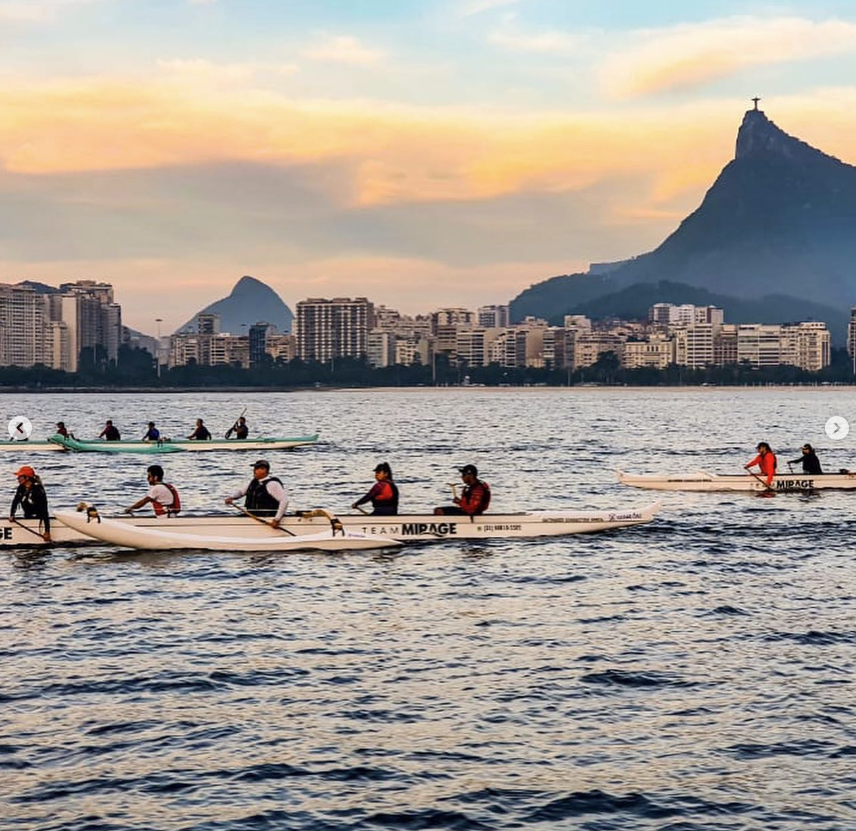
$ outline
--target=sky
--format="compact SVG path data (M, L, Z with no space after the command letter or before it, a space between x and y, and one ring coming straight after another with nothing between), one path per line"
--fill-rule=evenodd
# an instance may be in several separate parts
M158 317L166 333L230 289L244 273L267 282L292 306L306 297L362 297L413 315L446 306L506 303L526 287L552 276L586 270L589 263L623 259L653 249L694 209L733 154L738 126L754 95L777 126L843 161L856 165L856 3L819 0L788 3L547 0L0 0L0 282L94 279L113 282L126 324L152 334Z

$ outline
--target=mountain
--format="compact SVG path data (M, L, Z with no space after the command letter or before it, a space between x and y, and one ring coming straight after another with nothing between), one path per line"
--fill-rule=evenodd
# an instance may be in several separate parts
M856 179L856 169L783 132L760 110L747 111L737 135L735 158L725 166L702 202L658 248L611 272L613 279L624 284L664 280L680 282L739 297L758 297L774 292L847 307L856 302Z
M760 299L773 294L847 310L856 300L856 169L781 131L760 109L747 110L739 128L734 159L725 166L699 205L659 247L624 263L604 264L591 274L556 277L531 287L512 301L512 316L519 309L544 317L563 311L577 311L576 305L638 283L682 283L736 299Z
M229 295L207 306L195 314L192 319L178 329L176 333L195 332L197 328L196 317L200 314L218 314L220 318L220 332L235 334L245 334L254 323L265 322L272 324L282 333L291 333L294 314L276 292L264 283L250 276L243 276L235 285Z

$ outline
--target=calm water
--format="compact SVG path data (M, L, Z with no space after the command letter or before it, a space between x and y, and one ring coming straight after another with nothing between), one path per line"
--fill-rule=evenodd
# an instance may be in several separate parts
M543 542L471 544L444 542L383 555L116 554L105 548L0 555L0 828L45 831L303 829L557 829L852 831L856 826L856 584L853 543L855 494L828 492L816 495L665 494L662 518L638 529ZM370 486L377 461L391 462L407 511L447 502L455 465L474 461L492 486L496 510L643 505L657 495L618 486L615 471L738 470L762 438L788 459L810 440L828 468L856 467L856 396L844 391L617 391L593 390L363 392L238 395L2 397L3 422L20 413L30 416L40 437L61 417L81 437L91 436L110 415L128 438L141 433L148 418L176 437L200 414L218 435L247 403L251 428L272 435L321 431L325 444L305 451L273 454L274 471L287 482L294 506L343 510ZM0 460L4 469L31 460L45 479L54 508L86 499L108 511L131 503L144 492L147 457L43 456ZM226 510L221 498L248 477L253 454L177 454L161 458L189 511ZM830 414L852 418L855 433L834 447L822 432Z

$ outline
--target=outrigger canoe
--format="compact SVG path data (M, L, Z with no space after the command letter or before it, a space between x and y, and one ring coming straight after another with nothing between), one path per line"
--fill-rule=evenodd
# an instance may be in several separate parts
M661 507L659 502L638 509L574 511L538 511L509 514L487 514L475 517L423 515L376 516L372 515L341 515L336 518L346 531L403 543L448 540L491 540L498 539L552 537L625 528L649 522L655 518ZM236 543L260 541L261 545L254 550L264 550L264 543L287 536L287 531L300 535L331 528L329 520L323 516L287 515L281 524L286 531L276 530L247 516L217 516L143 517L110 518L110 528L124 529L122 539L127 530L155 530L170 537L174 548L200 548L199 539L217 538L221 550L238 550ZM105 539L97 521L77 512L60 511L51 525L52 543L56 545L74 545L110 542L121 546L129 543ZM43 545L38 520L9 521L3 518L0 522L0 548ZM101 518L101 527L109 520Z
M120 441L86 440L67 438L57 435L50 437L49 441L55 448L80 452L133 453L144 454L154 454L190 451L194 452L211 451L254 451L258 452L287 449L311 445L318 441L318 433L296 437L279 437L244 439L213 439L209 440L167 439L149 442L136 440ZM18 442L19 448L23 449L22 443Z
M645 489L677 491L734 491L757 492L769 491L782 492L800 492L827 489L835 489L856 490L856 472L834 473L814 475L778 474L773 477L772 485L768 487L765 479L757 475L745 474L712 474L701 471L683 474L665 475L639 475L629 474L619 470L617 473L619 482L630 486Z

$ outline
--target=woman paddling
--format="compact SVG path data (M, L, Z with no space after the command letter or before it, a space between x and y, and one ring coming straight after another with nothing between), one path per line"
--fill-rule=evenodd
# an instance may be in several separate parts
M391 466L386 462L381 462L374 469L376 481L372 488L360 499L353 503L351 507L355 509L370 501L373 507L373 515L397 515L398 511L399 491L392 479Z
M802 454L799 458L789 461L788 464L802 463L803 473L811 475L822 475L823 472L818 458L813 448L810 444L806 443L802 448Z
M743 467L747 470L756 465L760 468L761 474L765 479L767 487L772 490L773 478L776 472L777 463L775 455L767 442L760 442L757 446L758 455Z
M39 519L44 529L42 536L45 542L51 542L50 529L50 521L47 497L40 479L36 474L33 468L25 465L18 470L16 474L18 486L14 496L10 511L10 521L15 521L16 510L20 506L26 519Z

